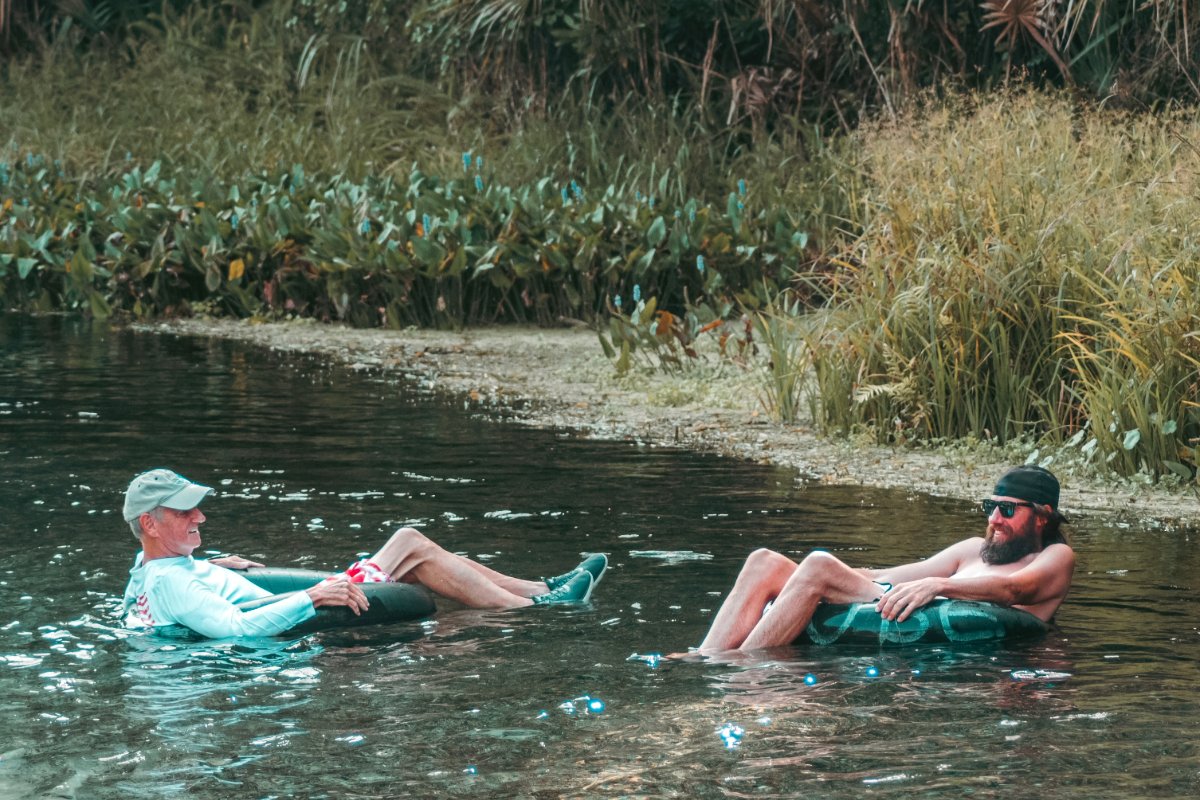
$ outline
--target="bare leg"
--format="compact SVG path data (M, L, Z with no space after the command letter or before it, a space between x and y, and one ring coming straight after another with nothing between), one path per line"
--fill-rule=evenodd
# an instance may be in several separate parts
M497 571L471 559L451 554L461 559L468 565L493 583L514 594L524 597L531 597L547 593L549 589L543 581L534 581L516 578Z
M798 565L780 554L762 548L751 554L701 646L702 652L736 649L751 650L789 644L805 629L819 602L841 603L870 601L880 595L880 587L864 575L828 553L819 551L810 554ZM763 616L763 607L773 599L772 613Z
M780 593L788 580L798 567L796 563L779 553L763 548L751 553L740 572L730 593L720 607L707 635L698 647L701 652L716 652L737 649L761 619L764 607Z
M378 566L398 580L414 579L436 593L475 608L511 608L531 605L529 597L547 591L544 583L511 578L444 549L414 528L401 528L388 541L372 558Z

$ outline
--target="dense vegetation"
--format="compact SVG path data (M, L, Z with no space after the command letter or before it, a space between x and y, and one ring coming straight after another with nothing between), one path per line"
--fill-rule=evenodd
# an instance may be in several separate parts
M852 226L861 232L841 249L842 269L805 278L828 297L827 312L776 314L809 346L796 354L801 366L814 366L816 387L809 397L816 418L834 430L870 429L880 442L968 437L1041 439L1062 457L1108 465L1124 474L1169 474L1189 479L1196 464L1200 419L1200 155L1200 126L1192 119L1081 112L1066 100L1038 95L993 98L979 107L945 106L861 133L862 202L852 205Z
M1200 291L1196 270L1200 133L1194 114L1200 15L1183 2L992 0L985 2L769 2L523 3L501 0L36 3L0 2L0 120L0 302L7 308L150 316L206 310L237 315L298 314L362 325L440 325L575 318L595 323L620 370L640 363L685 369L697 335L752 337L770 356L766 396L785 420L806 404L821 427L891 442L966 437L1035 443L1047 455L1137 475L1195 481L1200 437Z
M515 187L496 182L481 157L466 152L459 175L446 180L414 170L402 179L309 176L298 166L288 173L251 175L236 182L165 175L159 161L144 170L136 166L83 185L65 179L60 165L32 156L0 170L0 235L5 241L0 299L11 305L42 310L79 307L101 317L118 310L140 316L177 313L197 304L243 317L266 310L345 321L358 326L455 325L483 321L593 319L607 308L620 309L623 295L672 298L683 309L717 296L726 314L735 300L753 308L784 286L808 239L783 211L756 208L743 180L719 209L692 200L673 208L651 196L609 188L593 194L574 180L562 184L549 178Z

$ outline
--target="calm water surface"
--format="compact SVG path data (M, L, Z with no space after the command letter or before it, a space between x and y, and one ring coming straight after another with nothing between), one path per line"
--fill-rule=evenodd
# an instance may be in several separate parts
M370 797L964 797L1184 797L1200 793L1200 624L1197 531L1123 527L1088 518L1072 527L1081 567L1053 634L1035 643L950 649L928 646L888 651L803 647L727 662L651 664L629 656L677 650L698 642L745 555L763 543L796 555L823 546L862 566L916 559L982 527L967 504L895 492L799 485L788 471L621 443L590 442L498 421L472 408L428 398L390 379L233 344L110 331L71 321L0 317L0 599L7 610L0 618L0 798L157 798L184 791L201 798ZM205 549L245 554L275 565L339 568L401 524L416 524L448 547L522 577L559 573L588 551L609 552L613 566L589 608L480 612L444 605L435 621L281 640L181 641L124 632L114 619L136 544L118 514L124 487L135 472L163 464L221 490L206 503ZM587 713L585 696L602 700L604 713Z

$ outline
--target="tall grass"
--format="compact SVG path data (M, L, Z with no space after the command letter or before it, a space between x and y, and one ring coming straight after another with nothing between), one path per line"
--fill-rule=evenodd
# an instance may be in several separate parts
M980 104L941 105L862 133L864 199L852 205L853 224L863 231L841 253L842 270L806 280L829 294L829 309L812 315L806 334L819 390L809 398L818 421L830 430L870 429L879 441L980 436L1001 442L1030 436L1060 447L1068 442L1085 456L1125 473L1194 475L1200 431L1200 359L1197 348L1200 328L1200 150L1200 125L1190 116L1129 116L1076 108L1067 99L1019 93Z
M148 28L119 48L61 48L6 64L0 95L0 115L7 121L2 134L10 151L35 152L59 160L84 173L120 169L126 154L143 164L159 161L209 176L224 177L249 171L287 169L297 163L358 178L396 166L405 173L416 156L445 151L447 166L461 143L447 140L446 125L455 103L426 81L387 72L380 59L353 35L300 37L288 30L286 10L273 5L243 18L227 15L221 7L198 3L184 13L163 19L162 28Z

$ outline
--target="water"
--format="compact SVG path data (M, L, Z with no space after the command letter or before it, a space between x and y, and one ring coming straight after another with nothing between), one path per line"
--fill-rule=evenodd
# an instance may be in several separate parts
M967 503L845 487L799 486L788 471L628 444L582 441L562 432L530 430L425 396L391 380L232 344L108 331L63 319L0 318L0 600L9 611L0 618L0 798L157 798L183 790L205 798L464 796L555 797L1012 796L1018 786L1048 797L1196 796L1200 786L1195 720L1200 717L1197 531L1120 527L1092 518L1072 527L1081 566L1054 633L1036 643L881 651L807 647L725 661L677 663L628 658L697 644L746 553L764 543L795 555L823 546L863 566L915 559L981 528ZM133 473L162 464L222 490L206 503L205 550L244 554L275 565L339 568L401 524L415 524L448 547L522 577L558 573L592 550L608 551L613 565L590 608L482 612L446 606L434 622L319 634L305 639L191 642L127 634L113 621L136 543L119 517L121 493Z

